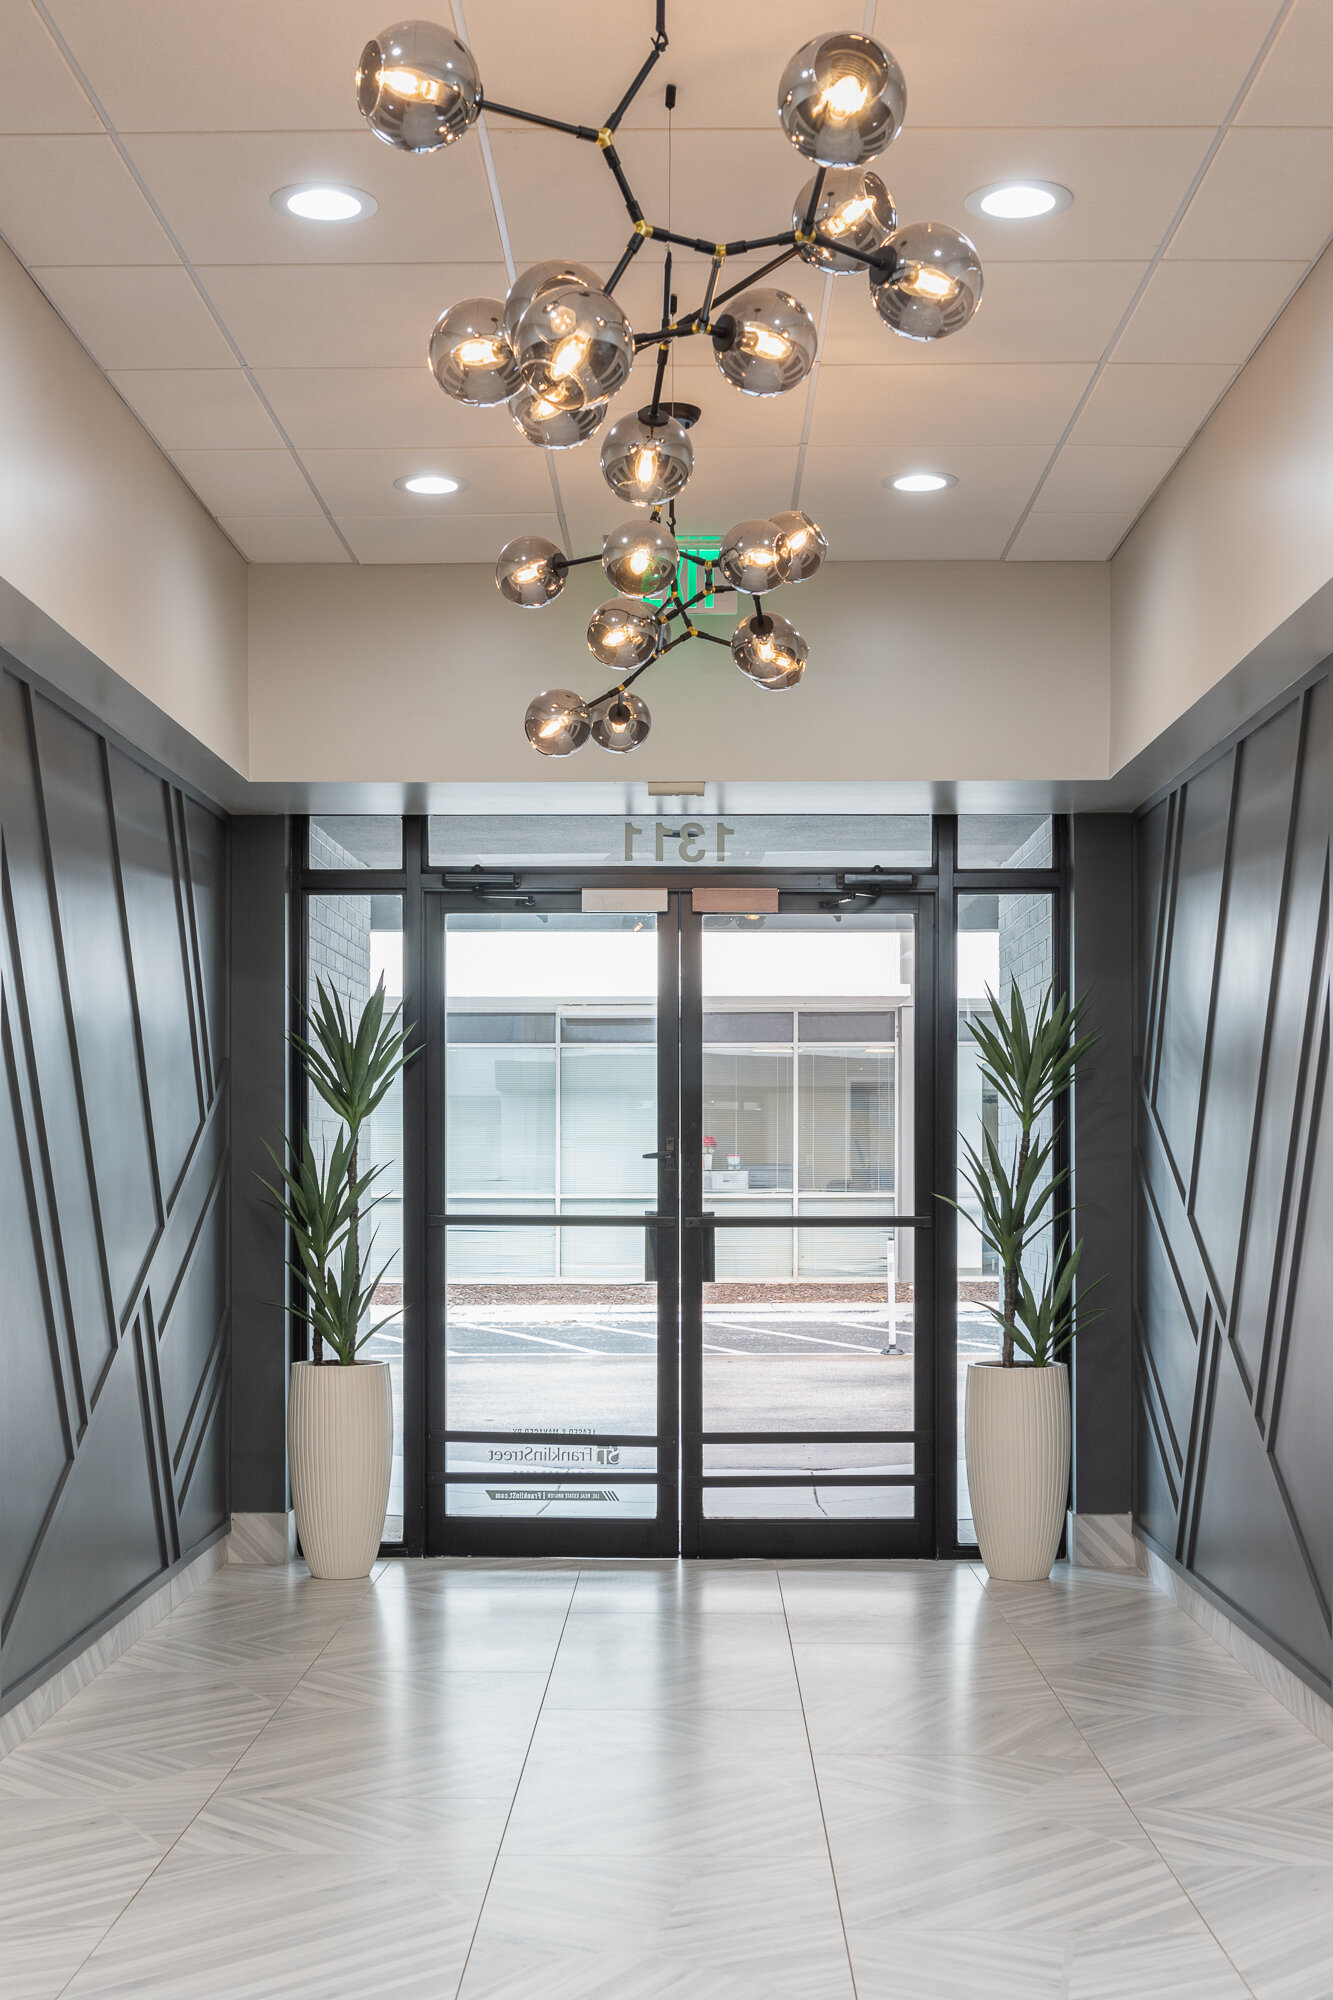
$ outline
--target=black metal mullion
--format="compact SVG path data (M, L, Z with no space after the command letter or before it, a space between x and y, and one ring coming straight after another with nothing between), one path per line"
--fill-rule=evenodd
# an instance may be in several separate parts
M697 1224L702 1208L702 921L685 895L680 895L680 994L678 1014L680 1049L680 1200L681 1206L680 1387L682 1492L680 1506L680 1543L682 1556L693 1557L700 1553L702 1514L697 1482L702 1477L703 1383L703 1337L702 1292L708 1236Z
M403 1541L407 1554L418 1556L426 1552L426 1445L428 1396L427 1365L434 1304L429 1266L430 1234L425 1221L429 1110L435 1062L431 1047L438 1039L436 1018L432 1016L426 901L421 889L427 854L428 823L424 814L403 819L405 878L402 894L403 948L403 1020L410 1027L417 1052L406 1065L403 1081L403 1410Z
M658 920L658 991L657 1020L658 1132L657 1213L668 1220L651 1231L645 1228L645 1245L655 1244L658 1346L657 1426L662 1439L657 1461L659 1528L662 1554L675 1554L679 1549L680 1325L680 1114L680 1054L678 1028L679 972L679 897L668 897L668 912Z
M956 886L957 816L936 818L937 874L934 1033L932 1072L934 1145L934 1189L939 1213L932 1262L935 1327L934 1386L936 1443L934 1552L944 1557L958 1552L957 1478L958 1435L957 1380L957 1217L947 1198L957 1193L957 891Z

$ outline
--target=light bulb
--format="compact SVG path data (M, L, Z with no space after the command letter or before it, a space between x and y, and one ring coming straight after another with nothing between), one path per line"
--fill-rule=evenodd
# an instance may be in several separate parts
M869 88L863 80L852 74L844 74L821 92L817 105L828 116L843 119L852 117L863 110L869 99Z
M647 705L636 695L620 687L591 708L591 731L594 741L605 750L622 753L630 752L647 738L652 720Z
M574 334L562 339L553 352L550 362L550 371L555 380L563 380L575 373L587 355L589 343L585 337Z
M505 345L493 338L474 338L463 340L455 350L458 361L466 367L484 367L493 365L502 360L506 352Z
M785 537L788 553L788 565L783 580L793 583L801 582L816 574L828 552L828 540L816 522L804 512L794 510L777 513L771 523Z
M444 88L440 79L426 76L415 70L401 67L387 68L382 67L376 73L376 81L381 90L387 90L401 97L429 103L440 102Z
M399 150L416 154L438 150L461 138L476 120L481 109L481 83L470 50L447 29L428 21L413 20L398 23L364 46L355 81L358 108L377 138Z
M956 295L958 288L956 281L945 274L928 266L914 266L907 269L898 281L899 289L912 295L926 300L945 301Z
M590 715L586 703L575 692L565 689L555 689L537 696L529 705L525 717L525 732L534 749L544 756L564 756L576 751L587 739L590 732Z
M655 609L638 599L626 595L610 600L596 609L589 623L586 642L596 658L620 671L645 665L656 656L661 637L661 629Z
M685 428L678 419L661 412L649 422L650 409L620 417L607 434L601 450L601 469L607 484L621 500L636 506L655 506L675 498L685 487L693 468L693 450Z
M906 106L906 85L901 69L888 49L868 34L847 31L824 35L806 44L788 62L778 87L779 120L792 143L804 156L825 167L860 167L877 155L895 138L902 124Z
M785 336L761 326L746 325L741 332L739 344L743 350L769 360L783 360L791 351L791 342Z
M792 389L807 376L816 356L817 336L815 324L806 308L790 294L767 288L754 288L738 296L712 326L712 343L718 368L743 394L770 396Z
M652 550L646 547L638 547L631 551L628 560L629 568L636 577L641 577L649 567L653 559Z
M521 375L536 393L563 410L606 401L628 378L633 359L633 332L620 307L613 297L578 282L540 290L520 317L513 345Z
M983 280L978 253L969 238L945 224L912 223L895 230L883 246L883 267L869 272L871 294L878 313L896 333L916 340L937 340L960 329L972 318L982 298Z
M674 537L660 521L635 519L623 523L604 537L602 567L616 589L630 598L641 598L667 591L675 577L679 553Z
M569 565L556 544L540 536L524 536L511 541L501 552L496 564L495 577L497 587L505 598L523 608L541 608L555 599L563 591Z
M733 660L740 670L762 687L776 691L795 685L803 674L808 657L808 646L796 628L780 616L756 615L736 626L731 643Z
M724 580L732 588L757 597L788 580L793 560L783 531L771 520L754 519L734 525L720 543L717 566Z
M879 175L863 167L826 168L817 195L815 180L806 182L793 208L792 217L800 257L816 268L839 276L866 272L866 259L877 254L898 223L892 196Z

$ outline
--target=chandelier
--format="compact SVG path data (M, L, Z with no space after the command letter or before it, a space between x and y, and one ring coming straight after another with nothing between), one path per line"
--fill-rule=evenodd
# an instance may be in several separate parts
M901 223L884 180L867 168L902 129L906 82L894 55L870 35L849 30L818 36L791 56L777 88L778 119L793 146L816 170L795 198L789 228L728 243L681 234L646 219L615 147L616 130L668 44L665 0L658 0L649 54L605 123L594 128L505 105L485 96L473 56L450 30L425 20L397 23L365 46L355 78L358 106L376 137L403 152L433 153L464 137L483 112L557 130L597 148L614 178L632 226L625 248L605 283L587 265L553 258L517 274L505 299L469 298L443 312L429 339L429 365L444 393L474 408L505 403L524 438L548 451L578 448L603 429L611 398L628 383L637 353L657 348L651 400L607 427L599 452L603 477L616 498L643 511L606 534L601 552L572 558L544 537L524 536L505 546L496 565L496 585L508 602L540 610L560 596L571 568L598 560L618 595L597 608L588 626L588 649L617 676L609 689L589 702L567 688L544 692L526 710L525 733L542 755L567 756L590 738L609 751L632 751L649 734L650 711L630 686L656 661L693 637L729 647L734 663L760 687L793 687L804 673L809 647L793 625L762 602L773 589L814 575L829 547L810 516L794 511L739 522L728 531L698 590L685 596L674 504L691 477L696 406L662 400L666 369L676 341L706 338L722 375L743 395L768 398L789 391L808 377L818 352L815 319L791 293L763 282L794 258L829 276L865 274L873 306L892 333L921 342L945 338L969 322L982 297L982 272L975 247L963 233L938 223ZM613 294L649 240L664 246L661 322L635 332ZM755 606L728 640L698 627L692 614L714 590L715 574ZM672 246L710 258L701 304L680 314L672 288ZM767 250L776 254L737 285L718 290L725 259Z

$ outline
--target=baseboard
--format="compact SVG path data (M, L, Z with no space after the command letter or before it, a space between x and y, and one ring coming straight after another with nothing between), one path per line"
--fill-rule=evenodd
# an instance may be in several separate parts
M227 1563L248 1566L278 1566L294 1561L296 1557L296 1533L294 1512L276 1513L241 1513L231 1515L231 1531L225 1543Z
M1132 1571L1142 1573L1144 1569L1143 1550L1133 1533L1132 1516L1128 1513L1102 1514L1082 1513L1071 1510L1067 1516L1066 1546L1067 1559L1072 1566L1110 1571Z
M226 1540L220 1537L176 1571L159 1587L142 1598L130 1611L106 1628L93 1642L0 1716L0 1759L7 1754L222 1567L226 1560Z
M1141 1543L1150 1582L1171 1599L1232 1656L1266 1690L1327 1745L1333 1748L1333 1707L1319 1693L1234 1622L1153 1549Z

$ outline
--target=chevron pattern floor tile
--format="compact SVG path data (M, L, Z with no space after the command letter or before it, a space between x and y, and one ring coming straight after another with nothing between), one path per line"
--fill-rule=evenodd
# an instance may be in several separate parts
M326 1586L300 1570L224 1569L0 1761L0 2000L533 2000L984 2000L1330 2000L1333 1982L1333 1755L1188 1617L1137 1576L1058 1569L1048 1586L993 1585L972 1565L443 1562L382 1564L368 1583Z

